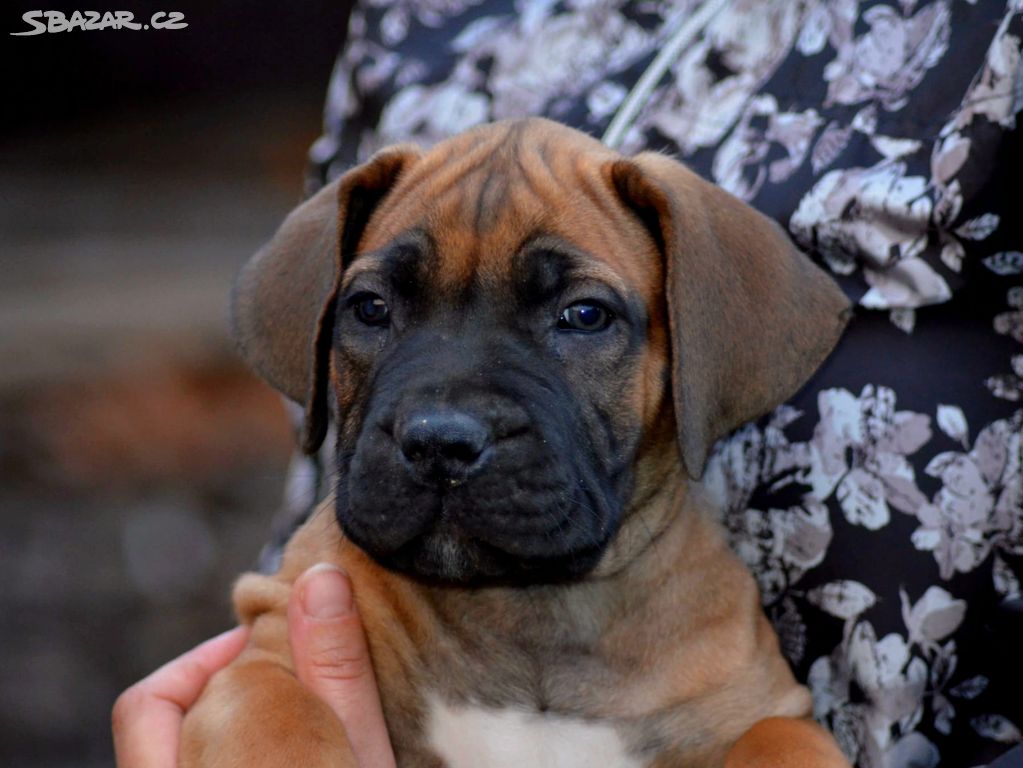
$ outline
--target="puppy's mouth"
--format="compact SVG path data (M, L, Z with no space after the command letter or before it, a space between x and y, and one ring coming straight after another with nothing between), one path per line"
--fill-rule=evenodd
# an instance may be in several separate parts
M592 508L585 502L541 516L556 521L542 529L526 524L526 530L484 513L467 514L466 509L475 507L470 482L463 481L442 490L430 490L420 487L414 497L404 497L406 502L413 501L400 524L391 524L377 512L364 508L349 494L339 494L337 513L339 523L346 536L384 567L429 582L463 585L514 585L563 582L584 576L595 566L617 530L617 523L593 526L586 521L592 517ZM419 526L409 525L414 519L418 520Z

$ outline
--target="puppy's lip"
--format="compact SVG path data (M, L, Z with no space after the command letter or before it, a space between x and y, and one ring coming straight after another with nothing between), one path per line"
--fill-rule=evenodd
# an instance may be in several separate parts
M511 560L524 563L532 560L547 563L563 558L572 558L605 546L613 535L613 529L606 530L600 541L581 546L574 546L556 554L530 555L514 543L522 535L530 539L550 539L559 532L572 525L571 512L562 513L545 530L521 531L504 531L505 536L495 529L493 522L484 520L475 525L464 519L450 509L443 495L436 492L430 495L432 512L424 517L420 526L400 541L384 547L372 534L372 528L361 523L358 515L346 514L341 522L347 536L361 548L379 557L389 557L403 552L407 555L432 540L447 539L455 542L467 549L478 548Z

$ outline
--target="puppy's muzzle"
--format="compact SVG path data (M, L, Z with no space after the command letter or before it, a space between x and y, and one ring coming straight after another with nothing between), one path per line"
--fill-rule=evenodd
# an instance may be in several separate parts
M532 581L565 578L589 568L618 523L620 494L603 481L580 424L579 406L565 386L546 373L529 346L514 342L501 328L443 345L428 328L401 340L376 373L363 427L352 451L341 455L338 518L348 537L388 567L425 577L461 582L495 578ZM490 363L496 357L505 362L499 369Z

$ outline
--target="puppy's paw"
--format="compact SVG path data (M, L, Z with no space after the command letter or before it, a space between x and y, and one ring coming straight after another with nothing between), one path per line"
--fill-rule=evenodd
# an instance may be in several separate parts
M270 661L252 661L224 669L213 677L197 704L188 712L183 725L179 764L181 768L357 768L341 724L325 704L306 691L289 671Z

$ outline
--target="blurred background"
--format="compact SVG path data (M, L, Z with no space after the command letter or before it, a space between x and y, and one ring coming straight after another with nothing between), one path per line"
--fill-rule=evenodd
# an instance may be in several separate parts
M20 16L35 7L72 14L76 5L3 3L0 18L4 118L0 126L0 766L110 766L109 709L118 692L156 666L233 623L228 597L233 577L253 565L280 499L292 438L279 398L241 366L226 332L228 290L236 270L301 198L306 150L318 133L322 100L334 58L343 42L348 2L227 1L223 2L123 3L95 10L131 10L143 22L158 10L183 12L186 29L75 31L22 37L9 34L29 29Z

